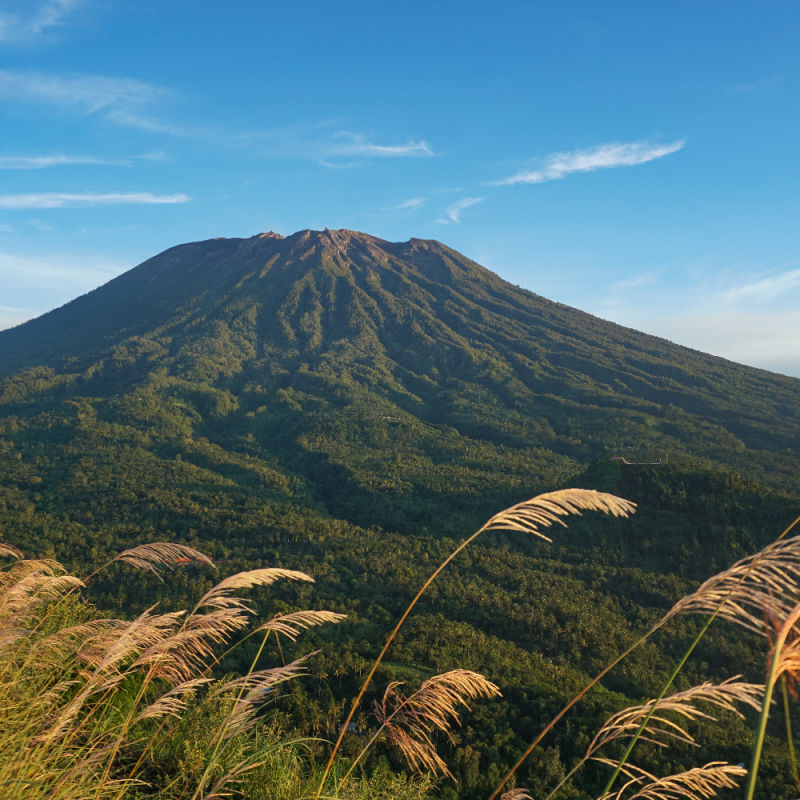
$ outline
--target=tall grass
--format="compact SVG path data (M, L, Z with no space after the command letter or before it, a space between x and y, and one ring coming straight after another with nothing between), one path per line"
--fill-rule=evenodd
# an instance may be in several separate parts
M225 646L249 624L253 610L239 592L279 581L312 581L305 573L282 569L260 569L239 573L218 583L188 612L159 613L152 607L132 620L101 618L77 592L85 583L51 560L25 559L17 549L2 544L0 555L12 561L0 574L0 798L99 800L107 798L152 797L187 799L238 796L267 799L301 796L312 782L307 754L309 743L289 739L285 732L258 718L274 687L305 672L305 660L259 669L259 661L269 636L294 639L308 627L339 622L344 616L326 611L306 610L278 615L256 627L263 640L247 674L219 681L211 678L215 650ZM115 559L158 572L186 558L210 564L204 555L180 546L158 543L128 550ZM416 797L416 787L406 781L408 797Z
M588 509L623 517L634 511L634 505L612 495L585 490L567 490L539 496L497 514L456 548L430 575L388 636L342 722L337 741L329 743L294 738L266 709L279 684L299 678L307 671L308 655L281 666L262 664L270 639L295 641L307 628L340 622L344 615L318 609L287 612L253 625L253 610L242 592L284 581L311 582L309 574L281 568L252 569L221 580L185 612L160 612L153 606L132 620L103 618L82 598L86 580L70 575L52 559L26 559L17 548L0 543L0 556L6 565L0 572L0 796L5 800L122 800L151 797L172 800L330 798L420 800L453 774L435 746L439 737L448 738L473 699L497 697L501 689L476 672L457 668L429 678L415 690L395 682L385 688L374 708L374 727L360 753L344 758L340 753L342 740L392 642L424 592L453 559L485 531L509 530L549 540L542 531ZM800 675L800 537L788 537L799 518L770 546L713 577L678 602L631 647L577 693L543 729L490 795L507 800L531 798L526 788L514 786L515 773L556 724L620 660L680 613L703 614L707 620L657 697L612 715L593 737L584 754L543 800L550 800L580 781L581 770L590 763L609 775L600 800L708 798L746 782L741 797L754 798L772 694L779 681ZM676 691L671 686L710 625L720 619L765 637L765 686L732 678ZM675 774L658 775L636 759L640 742L664 751L673 744L695 744L689 723L716 720L720 713L756 718L749 769L715 760ZM205 555L182 545L155 543L125 550L113 560L158 574L187 560L212 565ZM214 672L219 652L238 645L248 625L259 643L246 674L220 679ZM407 775L397 775L381 766L364 771L365 758L379 740L394 746L410 767ZM317 766L315 754L328 746L327 764Z

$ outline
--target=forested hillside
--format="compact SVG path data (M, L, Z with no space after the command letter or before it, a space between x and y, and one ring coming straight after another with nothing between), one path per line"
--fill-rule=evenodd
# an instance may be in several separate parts
M553 545L514 534L486 534L435 583L400 636L380 677L420 678L456 666L479 670L503 689L503 700L479 704L450 755L461 797L482 797L569 695L699 581L771 540L797 515L800 468L800 381L744 367L600 320L515 287L436 241L390 243L351 231L304 232L212 241L176 246L74 302L0 335L0 538L36 555L58 557L78 569L97 565L125 546L155 540L191 544L214 558L222 574L267 565L308 571L317 584L285 587L260 599L264 612L302 604L347 612L347 622L309 637L323 648L306 679L280 705L300 731L334 736L344 704L396 618L436 563L494 512L540 492L571 485L610 491L637 502L639 512L629 520L583 518L554 533ZM522 769L519 779L537 796L563 774L609 711L657 692L698 624L681 617L608 679ZM165 586L117 567L92 588L96 603L117 613L134 613L161 596L166 603L190 602L215 579L207 566L186 565ZM719 625L688 667L687 680L745 670L756 681L764 670L757 651ZM674 756L677 765L714 757L744 761L748 735L743 724L731 721L725 749ZM781 781L783 750L775 744L768 780Z

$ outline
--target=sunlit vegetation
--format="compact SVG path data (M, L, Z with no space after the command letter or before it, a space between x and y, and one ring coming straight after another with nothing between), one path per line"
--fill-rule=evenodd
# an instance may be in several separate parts
M205 798L418 798L465 793L441 750L443 740L451 757L462 715L475 701L499 699L501 689L481 673L460 667L425 678L414 691L405 680L392 680L376 698L370 720L353 721L382 662L415 606L449 564L481 536L493 531L510 531L549 540L547 529L589 509L626 519L636 506L605 492L569 489L537 496L494 515L435 567L399 619L365 676L343 722L334 703L329 722L340 729L335 743L299 732L301 694L279 694L281 687L304 676L314 652L287 662L283 647L311 629L343 622L345 614L309 609L274 613L244 636L254 611L242 592L282 582L312 584L309 574L284 568L261 568L233 574L212 586L186 611L157 612L154 605L131 620L103 617L83 598L87 583L117 563L149 571L159 578L172 569L214 566L205 554L187 546L167 543L142 544L122 552L81 580L50 559L26 559L20 549L0 542L0 559L9 562L0 576L0 784L8 798L162 798L166 800ZM528 788L515 785L523 765L530 760L542 767L540 744L569 711L599 686L600 680L681 615L699 615L706 619L655 698L610 713L587 743L579 729L570 732L580 746L569 770L539 769L529 776L548 797L595 797L599 800L702 800L746 781L745 800L752 800L757 787L773 796L792 785L800 789L787 686L800 675L797 623L800 619L800 536L791 536L800 516L772 544L710 578L676 602L633 643L572 695L508 770L493 770L491 800L531 800ZM688 676L687 663L717 619L738 626L767 643L753 652L770 665L766 684L745 681L740 675L676 688ZM766 737L772 694L781 687L786 740L785 774L769 774L758 783L764 755L783 749ZM690 763L707 749L727 751L750 723L754 730L749 767L719 759ZM253 637L258 646L244 674L221 677L218 649L237 650ZM401 755L405 769L374 758L381 742ZM271 636L282 664L262 667Z
M217 567L186 562L164 582L116 563L87 582L84 613L129 620L159 601L158 614L190 607L223 576L245 570L283 568L308 573L316 583L282 583L252 594L258 620L310 607L348 615L340 624L309 629L299 642L282 642L286 663L317 649L303 679L285 684L270 722L279 737L303 739L293 753L311 781L306 753L322 753L306 740L332 741L385 637L431 572L490 512L555 487L580 486L625 496L639 505L632 519L577 518L549 544L516 534L487 533L456 558L423 596L393 642L342 744L341 759L354 759L370 736L371 708L394 679L412 691L433 675L466 668L500 687L503 697L478 701L439 751L455 780L437 783L436 797L485 798L562 704L705 578L764 546L797 515L800 469L799 382L713 358L599 320L518 289L441 244L415 240L400 245L336 231L277 239L221 240L177 247L42 319L0 334L0 536L32 557L57 559L73 574L85 576L119 552L145 542L172 541L210 555ZM518 768L515 779L539 800L568 774L610 714L657 696L702 622L680 614L604 678ZM730 677L732 664L750 683L764 681L764 653L740 632L714 624L680 674L677 689ZM718 760L747 762L753 727L725 717L693 748L670 750L671 772ZM758 783L778 798L787 785L788 755L770 726ZM359 763L370 780L406 780L403 759L382 738ZM258 648L250 638L215 665L215 679L247 672ZM580 783L566 782L561 797L588 798L606 773L590 763Z

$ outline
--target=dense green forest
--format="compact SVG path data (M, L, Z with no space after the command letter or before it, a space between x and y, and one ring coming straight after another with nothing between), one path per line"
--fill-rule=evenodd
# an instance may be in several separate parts
M99 608L129 616L159 600L165 608L191 603L224 574L273 565L308 572L315 584L286 584L256 596L262 615L304 606L347 613L344 623L314 631L282 655L289 658L319 647L307 677L287 687L276 704L287 725L306 735L335 738L347 703L395 620L435 565L494 512L541 492L572 485L609 491L639 504L632 519L580 518L553 533L553 544L514 533L488 533L453 563L426 594L394 645L344 747L356 752L380 687L397 678L414 682L455 667L480 671L501 687L503 699L477 702L446 757L459 784L441 783L438 797L484 798L545 722L589 679L698 582L772 540L797 516L800 467L800 382L708 356L595 318L520 290L437 242L389 243L345 230L213 241L178 246L38 320L0 334L0 538L34 555L55 558L85 572L127 547L149 541L176 541L212 556L217 569L188 563L163 583L117 565L92 584L89 596ZM604 680L522 766L518 780L538 798L559 781L610 712L656 694L702 621L690 616L678 618ZM765 648L720 622L703 641L681 677L686 683L744 672L749 680L763 680ZM746 761L750 735L744 722L729 719L723 740L698 723L699 749L670 751L672 769L716 759ZM786 797L786 755L776 725L763 780L765 796ZM603 771L596 766L559 796L587 799L602 787ZM403 769L395 752L380 747L368 768ZM221 665L224 671L242 671L254 653L245 645Z

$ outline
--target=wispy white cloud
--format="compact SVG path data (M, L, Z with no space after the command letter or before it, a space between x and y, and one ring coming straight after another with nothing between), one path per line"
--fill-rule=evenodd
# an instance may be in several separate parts
M9 210L32 209L48 209L68 207L79 207L103 205L136 204L171 204L188 202L189 198L186 194L181 193L168 195L158 195L146 192L112 193L93 194L89 193L79 194L50 192L50 193L14 194L0 195L0 209Z
M162 134L179 137L193 137L225 139L230 134L205 128L187 126L161 120L153 116L134 111L124 107L111 109L104 115L104 119L119 126L136 129L147 133Z
M729 264L712 259L682 265L674 264L612 284L600 294L573 286L569 294L558 299L602 317L701 351L721 356L734 361L800 377L800 341L796 333L800 325L800 270L796 262L765 269L765 265ZM598 282L587 279L584 284L596 287Z
M457 224L461 222L461 215L462 211L483 201L485 197L465 197L450 205L444 212L445 216L435 221L440 224Z
M248 149L255 154L265 158L294 158L315 160L322 166L333 169L348 169L365 166L377 159L392 159L432 157L436 154L430 144L423 140L409 140L398 143L378 141L362 133L336 128L338 120L323 120L313 123L295 124L258 131L237 132L226 134L224 140L227 145Z
M685 145L685 138L668 144L656 144L646 141L623 143L608 143L585 149L554 153L542 158L537 167L520 171L508 177L492 183L491 185L507 185L541 183L564 178L570 174L590 172L603 169L638 165L661 158L681 150Z
M406 210L419 208L420 206L424 204L425 200L423 197L413 197L395 206L393 210Z
M11 2L0 14L0 41L11 42L35 39L51 29L62 26L66 23L69 16L84 4L84 0L42 0L35 2L28 0L21 2Z
M30 24L32 31L38 34L49 28L63 25L66 18L77 8L83 3L83 0L47 0L34 8Z
M613 293L635 289L652 284L657 277L657 273L653 272L647 272L627 278L612 283L611 288Z
M435 155L429 144L422 140L416 141L412 140L401 144L378 144L370 140L362 134L346 131L334 132L333 141L327 145L329 156L356 156L372 158L427 157Z
M728 94L747 94L764 92L779 86L781 82L781 76L777 75L773 75L762 79L743 83L729 85L727 88Z
M35 72L0 70L0 98L50 105L63 108L73 108L84 114L104 112L108 115L116 111L132 112L170 95L167 89L135 79L111 77L99 75L80 75L66 76Z
M163 154L154 153L138 155L122 158L112 158L84 155L53 154L36 156L0 156L0 170L35 170L70 165L96 165L119 166L130 166L137 161L162 160Z
M63 75L29 71L0 70L0 99L47 106L64 111L70 111L85 116L96 115L113 124L150 133L183 136L223 137L224 132L188 127L163 121L153 114L158 103L176 98L175 92L161 86L131 78L89 74Z
M11 233L15 232L15 228L13 226L3 223L1 224L0 225L0 233Z
M163 87L131 78L86 74L80 74L68 76L26 71L0 70L0 99L43 105L74 112L86 116L97 114L107 121L120 126L134 128L148 132L184 136L195 132L183 127L162 122L153 116L152 109L158 102L174 97L174 93Z
M781 297L794 288L800 286L800 268L766 276L754 281L748 282L742 285L729 288L722 295L725 302L736 302L742 300L770 300Z
M28 71L0 70L0 99L43 105L88 116L95 115L112 124L149 133L203 139L222 147L247 149L260 156L270 158L310 158L328 167L345 168L360 166L373 159L420 157L430 157L436 155L427 141L411 139L401 142L377 141L362 133L335 129L336 121L330 119L308 124L296 124L262 130L233 130L222 125L185 125L163 119L157 112L160 104L175 98L175 93L165 87L130 78L88 74L64 75Z

